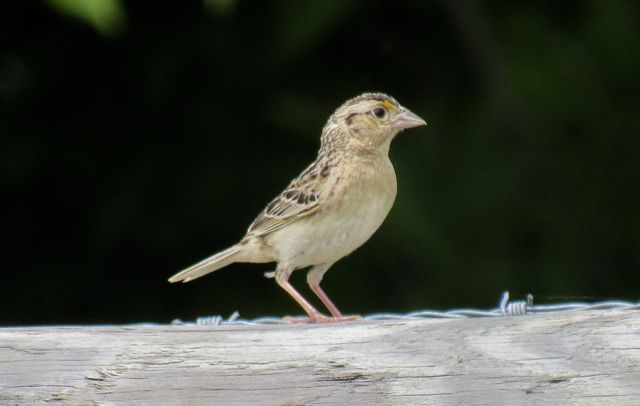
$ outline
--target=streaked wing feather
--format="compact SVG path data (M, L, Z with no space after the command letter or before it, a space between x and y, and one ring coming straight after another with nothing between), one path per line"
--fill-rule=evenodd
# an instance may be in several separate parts
M316 212L318 208L318 205L314 205L306 210L284 217L274 217L264 212L258 217L250 227L248 233L253 236L258 236L267 234L275 231L287 225Z
M250 226L246 235L259 236L273 232L294 222L300 219L313 214L318 210L320 197L319 189L322 182L317 173L317 165L312 165L288 186L286 190L273 200L269 204Z
M318 208L317 196L313 203L298 203L298 200L292 200L285 197L286 193L290 191L286 191L275 199L274 199L260 215L256 219L249 228L248 233L253 236L258 236L268 234L302 218L312 214L316 212Z

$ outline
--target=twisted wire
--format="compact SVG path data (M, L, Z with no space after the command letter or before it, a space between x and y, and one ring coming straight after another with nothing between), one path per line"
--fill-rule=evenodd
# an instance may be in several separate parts
M443 311L429 310L424 310L405 313L375 313L364 316L363 320L399 320L440 318L444 319L463 318L496 317L514 317L535 314L575 310L640 310L640 302L623 301L613 300L590 303L584 302L573 302L545 305L533 305L533 295L527 294L524 300L511 301L509 292L505 291L501 296L497 308L485 310L473 309L455 309ZM172 321L172 325L256 325L279 324L289 324L286 320L280 317L263 317L250 320L241 318L237 311L226 318L220 315L206 316L197 318L194 322L185 322L179 319Z

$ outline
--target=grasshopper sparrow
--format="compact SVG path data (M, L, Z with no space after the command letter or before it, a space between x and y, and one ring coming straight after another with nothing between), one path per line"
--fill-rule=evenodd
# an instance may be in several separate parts
M321 288L320 283L326 271L337 261L365 243L380 226L393 205L397 189L395 172L387 154L393 138L404 129L425 125L425 121L401 105L392 97L379 93L365 93L346 102L331 116L322 131L320 148L316 160L289 184L287 188L266 207L249 227L247 232L240 242L172 276L169 282L187 282L236 262L262 263L277 262L276 270L265 275L273 278L305 310L309 317L295 321L332 322L356 319L360 316L343 316ZM331 317L322 314L298 293L288 280L294 270L311 267L306 276L309 286L331 313Z

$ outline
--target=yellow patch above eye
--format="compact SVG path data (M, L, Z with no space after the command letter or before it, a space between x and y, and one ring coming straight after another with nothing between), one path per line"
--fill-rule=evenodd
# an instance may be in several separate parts
M395 108L392 104L387 101L383 101L382 103L381 101L381 106L385 108L387 110L394 110Z

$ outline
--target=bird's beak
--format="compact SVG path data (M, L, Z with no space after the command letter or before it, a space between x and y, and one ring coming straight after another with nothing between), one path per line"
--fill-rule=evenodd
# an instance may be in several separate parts
M421 118L406 108L402 108L401 112L396 115L391 121L391 127L399 129L404 129L427 125L426 121Z

